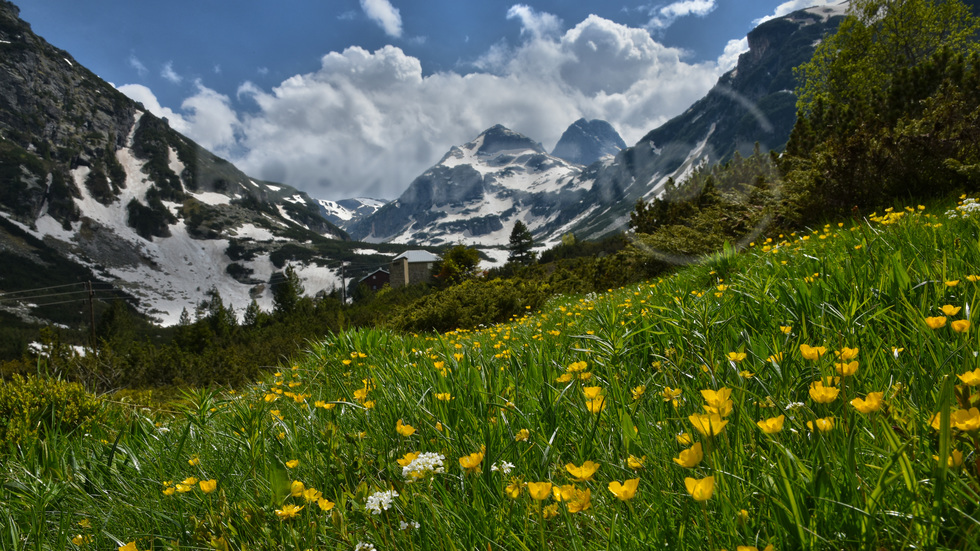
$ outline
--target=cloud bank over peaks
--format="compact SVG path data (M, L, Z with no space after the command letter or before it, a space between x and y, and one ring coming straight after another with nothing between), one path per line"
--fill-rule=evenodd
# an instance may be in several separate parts
M715 63L687 63L682 51L659 44L645 29L633 28L593 15L565 31L557 17L518 4L506 13L522 25L522 42L516 45L498 44L473 65L480 69L469 73L450 71L425 75L420 60L391 45L372 52L356 46L324 55L317 71L292 76L269 90L246 81L232 99L197 82L196 93L182 103L180 113L159 105L149 88L129 84L119 89L206 147L226 157L251 176L287 183L321 198L338 199L354 196L397 197L414 178L438 161L451 146L467 142L494 124L502 124L551 148L569 124L582 117L609 121L630 144L684 109L709 90L723 70Z

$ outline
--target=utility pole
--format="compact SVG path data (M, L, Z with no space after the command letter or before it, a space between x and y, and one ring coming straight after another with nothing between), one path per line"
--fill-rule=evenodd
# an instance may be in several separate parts
M89 301L90 327L90 344L93 352L97 352L97 346L95 322L94 307L94 292L91 281L87 281L87 285Z
M347 301L346 292L346 287L345 268L348 262L342 261L341 264L341 274L342 284L341 288L342 294L342 302L345 306Z

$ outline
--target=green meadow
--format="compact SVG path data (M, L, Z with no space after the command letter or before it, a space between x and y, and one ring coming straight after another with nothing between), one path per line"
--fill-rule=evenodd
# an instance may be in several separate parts
M979 332L971 323L980 285L980 206L965 196L958 205L902 208L792 234L761 237L741 252L728 249L668 277L588 296L561 296L507 324L443 334L414 334L365 329L324 336L267 378L236 391L196 390L165 407L144 408L100 398L95 414L74 425L61 422L59 408L35 409L29 422L8 423L0 473L0 549L240 550L755 549L980 549ZM0 404L11 404L11 384Z

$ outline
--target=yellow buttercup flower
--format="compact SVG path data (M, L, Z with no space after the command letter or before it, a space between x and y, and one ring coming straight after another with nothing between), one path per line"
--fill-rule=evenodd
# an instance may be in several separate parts
M303 493L303 498L307 503L319 501L322 497L322 493L314 488L307 488Z
M758 427L766 434L775 434L781 432L785 419L785 415L779 415L779 416L756 422Z
M400 436L408 437L415 433L416 429L410 425L404 424L402 419L399 419L396 423L396 431Z
M782 333L787 335L791 334L792 330L792 326L779 326L779 328Z
M597 414L601 412L605 409L606 404L606 400L602 395L592 400L588 400L586 403L587 409L592 413Z
M839 393L839 389L831 386L824 386L823 381L817 381L812 383L809 390L810 397L817 403L829 403L835 401Z
M847 376L853 376L857 372L859 365L859 361L853 361L846 363L835 363L835 369L838 375L846 377Z
M295 480L290 484L290 494L294 497L298 497L302 496L306 488L304 484L301 481Z
M706 501L712 497L714 486L714 476L709 476L703 479L685 478L685 485L688 492L696 501L701 502Z
M948 304L941 307L940 309L945 316L949 316L951 317L957 315L962 308Z
M518 431L514 439L518 442L525 441L529 439L530 434L529 430L525 428Z
M851 405L860 413L865 414L880 410L883 397L883 392L870 392L864 399L858 398L851 400Z
M610 492L614 494L616 498L622 501L627 501L633 499L637 491L640 478L635 478L626 480L622 483L615 481L610 482L607 487Z
M698 442L688 449L680 451L679 456L672 460L679 465L686 468L692 468L698 465L703 459L702 443Z
M138 551L135 540L125 545L121 546L118 547L118 551Z
M959 280L948 280L950 281L945 281L944 283L946 287L954 287L958 285L959 284Z
M667 386L661 392L661 396L665 402L671 402L674 407L678 407L679 403L679 398L681 395L682 391L679 387L675 389Z
M957 377L965 384L969 386L976 386L980 385L980 367L972 371L968 371L962 374L958 374Z
M679 444L683 446L689 446L693 444L693 440L689 433L683 432L676 435L676 439Z
M630 455L627 460L627 465L630 469L635 470L641 470L644 466L646 456L639 457L639 458L633 455Z
M200 460L199 456L195 455L192 455L188 460L188 464L191 466L197 466L200 464Z
M581 482L587 481L591 479L600 466L600 464L587 459L581 466L577 466L572 463L566 464L565 469L577 480Z
M484 458L484 451L479 451L459 458L459 465L468 473L475 473L480 471L482 462Z
M335 503L327 499L321 497L317 499L317 504L319 508L323 511L328 511L332 509L335 505Z
M704 436L712 436L720 434L729 421L723 420L719 414L691 414L688 418L696 430Z
M407 466L419 456L421 452L409 452L404 454L402 458L396 460L399 465L403 467Z
M505 487L505 491L506 495L512 499L515 499L519 497L525 485L520 478L515 477L511 479L510 484Z
M299 460L298 459L294 459L292 460L286 461L285 465L287 466L285 467L292 469L292 468L296 468L299 464Z
M955 332L964 333L969 331L971 324L970 320L956 320L951 323L951 327Z
M551 482L527 482L527 488L530 495L534 500L541 501L547 499L552 493L552 488L553 486Z
M950 454L947 460L947 466L950 468L957 468L963 465L963 453L959 450L952 449L954 450L950 450ZM933 455L933 459L938 462L941 461L937 455Z
M199 486L202 491L206 494L212 493L216 489L217 485L217 481L213 479L209 480L203 480L199 482Z
M448 393L435 393L435 398L440 401L449 401L453 398L452 397L451 393L446 392Z
M936 316L934 317L925 317L925 323L929 328L934 330L942 328L946 324L947 318L943 316Z
M588 387L583 387L582 390L586 400L593 400L601 396L602 392L602 388L598 386L590 386Z
M743 352L729 352L727 355L727 359L732 362L739 363L744 360L747 356L747 354Z
M856 358L859 352L859 348L853 348L843 347L842 349L836 352L837 358L842 362L846 362L855 358Z
M646 385L639 385L631 389L631 392L634 400L639 400L644 394L646 389Z
M814 421L808 421L807 426L811 431L828 432L834 428L834 417L827 417L825 418L819 418Z
M558 515L558 503L553 503L553 504L543 507L542 511L542 515L544 519L549 519L554 517Z
M960 430L966 432L977 431L980 427L980 409L973 407L968 410L960 409L951 413L951 425Z
M569 513L576 513L588 510L591 506L591 490L587 488L583 490L576 489L571 496L566 496L565 500Z
M292 519L297 516L304 506L298 506L291 504L286 504L280 509L275 510L275 513L280 520Z
M801 353L805 359L815 361L825 354L827 350L826 347L821 346L815 347L805 344L801 344L799 348Z

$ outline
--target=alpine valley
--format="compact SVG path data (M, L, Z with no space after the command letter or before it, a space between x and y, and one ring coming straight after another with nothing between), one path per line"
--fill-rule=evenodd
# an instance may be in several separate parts
M0 266L0 312L27 320L57 320L68 310L79 316L88 305L69 296L60 308L41 308L19 291L66 286L89 281L99 284L98 298L122 297L163 324L173 324L214 288L230 307L240 311L253 301L266 310L272 305L272 289L290 265L309 294L340 288L351 277L366 274L407 249L461 243L489 248L489 256L501 261L513 224L522 220L539 244L555 244L568 232L580 239L596 239L625 229L636 200L657 197L670 177L678 181L695 168L759 149L779 151L784 147L795 119L794 67L809 59L821 37L837 28L845 7L812 8L765 22L748 34L749 49L704 98L629 148L605 121L576 120L550 154L535 140L498 125L447 152L440 161L410 183L400 197L388 203L374 199L319 200L284 184L253 179L170 128L166 120L157 117L32 32L12 3L0 0Z

